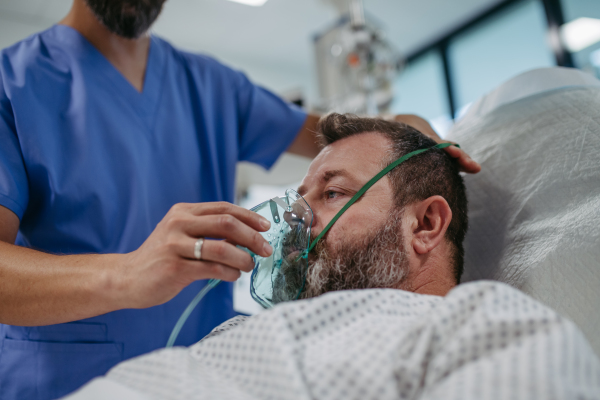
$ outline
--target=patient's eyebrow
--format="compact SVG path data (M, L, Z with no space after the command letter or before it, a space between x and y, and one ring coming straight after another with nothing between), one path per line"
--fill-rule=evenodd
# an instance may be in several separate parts
M347 170L340 169L338 170L331 170L327 171L321 176L319 180L321 184L325 184L326 183L335 177L340 176L346 177L350 177L350 175ZM300 185L302 186L298 187L297 192L302 196L304 196L308 190L305 185Z
M320 179L321 183L325 183L329 181L333 178L339 176L345 176L345 177L349 176L349 173L345 170L339 169L341 170L334 170L326 171Z

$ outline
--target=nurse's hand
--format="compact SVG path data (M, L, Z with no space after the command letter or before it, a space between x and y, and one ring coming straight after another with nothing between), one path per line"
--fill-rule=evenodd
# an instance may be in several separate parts
M118 284L123 288L122 292L129 298L125 302L133 308L144 308L164 303L179 293L184 287L197 280L214 278L226 281L235 281L241 276L241 271L250 272L254 265L250 255L235 246L240 245L261 256L269 256L273 250L269 243L257 232L269 230L270 224L263 216L230 203L218 202L219 203L175 204L139 249L126 255L127 261L121 271L114 271L121 276ZM202 247L201 260L194 259L194 246L199 237L207 237L226 240L205 240Z
M422 118L415 115L405 114L407 115L397 115L392 118L396 121L404 123L416 129L422 133L436 141L438 143L453 143L455 142L446 141L440 138L428 122ZM469 173L477 173L481 171L481 165L475 161L463 150L455 146L450 146L444 149L450 156L457 159L460 167L461 171Z

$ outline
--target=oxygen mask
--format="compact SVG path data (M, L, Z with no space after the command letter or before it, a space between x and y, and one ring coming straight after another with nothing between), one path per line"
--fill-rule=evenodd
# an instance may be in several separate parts
M260 234L273 246L273 253L268 257L261 257L244 248L253 258L255 266L251 276L250 292L254 300L264 307L269 308L278 303L285 301L294 300L298 298L304 286L308 263L307 259L301 256L307 253L310 243L311 227L313 219L313 214L311 208L302 196L292 189L287 189L284 197L275 197L260 204L251 209L271 222L271 228L266 232Z

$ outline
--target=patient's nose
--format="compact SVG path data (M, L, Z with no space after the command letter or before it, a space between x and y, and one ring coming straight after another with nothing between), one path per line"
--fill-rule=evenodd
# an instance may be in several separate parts
M314 233L319 233L324 229L325 225L321 223L322 221L322 216L318 208L317 209L313 208L313 222L311 228L311 237L315 238L317 235Z

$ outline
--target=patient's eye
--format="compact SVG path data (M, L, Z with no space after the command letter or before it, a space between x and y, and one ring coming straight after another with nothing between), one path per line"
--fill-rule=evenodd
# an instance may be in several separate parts
M327 199L334 199L343 194L337 191L329 190L325 192L325 195Z

